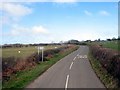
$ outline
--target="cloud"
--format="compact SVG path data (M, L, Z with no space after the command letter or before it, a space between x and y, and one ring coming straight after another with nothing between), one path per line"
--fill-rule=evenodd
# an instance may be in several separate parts
M32 35L42 35L49 34L48 30L42 26L41 25L37 26L34 26L30 28L24 27L22 27L18 25L13 25L11 30L10 33L11 36L19 36L30 35L34 36Z
M62 37L62 39L67 41L67 40L71 39L75 39L80 41L85 40L93 40L100 37L98 36L99 34L94 31L90 30L91 31L87 31L90 29L86 30L88 29L83 29L83 31L77 30L70 32Z
M84 13L89 16L93 15L92 14L92 13L86 10L85 9Z
M36 34L40 34L40 33L44 34L48 34L48 33L47 29L42 26L35 26L32 28L32 32Z
M78 1L76 0L52 0L52 2L61 3L73 3Z
M11 26L13 27L12 28L9 33L10 36L21 36L27 34L28 34L28 33L30 29L28 28L22 27L16 24L15 24Z
M77 0L51 0L51 2L52 2L54 6L62 8L70 7L74 7L77 6Z
M104 10L102 10L97 13L100 15L105 16L109 16L110 14L110 13ZM88 11L89 10L84 10L84 13L89 16L92 16L94 14Z
M5 25L10 25L10 24L19 22L20 19L24 16L28 15L32 13L32 9L26 6L24 5L26 4L16 3L12 3L8 2L10 3L0 3L0 12L2 13L1 18L2 16L2 24Z
M103 16L109 16L111 14L104 10L101 11L99 11L99 14Z
M0 5L0 10L1 10L6 13L12 16L24 16L31 13L32 11L32 9L25 6L17 3L18 4L14 3L2 3L1 7Z
M21 1L15 0L0 0L3 2L49 2L62 1L60 2L64 1L62 2L67 1L71 1L73 0L19 0ZM73 1L79 2L119 2L119 0L75 0Z
M2 37L3 37L5 41L4 40L5 43L9 42L14 43L21 43L19 42L26 43L41 43L39 42L43 43L41 42L47 42L51 39L50 38L51 33L49 33L48 29L45 27L41 25L35 25L31 27L23 27L17 24L14 24L10 30L6 32L7 31L3 31L2 33ZM9 35L9 39L8 37Z

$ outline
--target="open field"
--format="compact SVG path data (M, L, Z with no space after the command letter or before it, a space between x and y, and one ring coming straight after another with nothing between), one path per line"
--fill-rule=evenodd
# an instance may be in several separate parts
M14 56L16 58L23 58L28 56L32 54L33 53L37 52L37 46L30 46L28 47L14 48L2 48L2 57L4 58ZM56 47L61 47L61 45L51 45L47 46L44 46L45 50L50 49L52 49ZM17 52L20 51L20 53Z
M94 42L91 44L98 44L103 46L104 47L109 48L120 51L120 49L119 45L120 41L102 41L100 42Z
M115 49L113 50L120 50L120 47L119 49L118 44L119 46L118 41L109 41L105 42L101 42L99 43L103 45L103 47Z

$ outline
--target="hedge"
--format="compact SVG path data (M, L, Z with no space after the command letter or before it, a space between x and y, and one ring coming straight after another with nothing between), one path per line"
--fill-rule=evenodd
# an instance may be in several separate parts
M118 51L113 50L108 48L103 48L102 46L98 45L91 45L90 48L92 55L97 59L95 60L99 60L104 69L105 68L106 69L108 73L112 75L114 77L118 79L120 83L120 52Z

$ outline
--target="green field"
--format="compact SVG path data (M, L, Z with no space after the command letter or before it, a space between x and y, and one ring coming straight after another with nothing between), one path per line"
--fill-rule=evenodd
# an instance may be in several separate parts
M101 45L106 48L109 48L120 51L120 47L118 45L120 44L120 40L119 42L117 41L103 41L99 42L92 42L92 44L97 44Z
M2 48L2 57L4 58L14 56L16 58L23 58L28 56L32 54L33 53L37 52L37 47L35 46L31 46L27 47L15 48ZM50 45L48 46L44 46L45 49L43 50L52 49L56 47L61 47L61 45ZM19 50L20 52L21 53L18 52Z
M105 42L101 42L99 43L103 45L103 47L110 48L115 50L119 50L120 52L120 48L118 46L118 41L109 41Z

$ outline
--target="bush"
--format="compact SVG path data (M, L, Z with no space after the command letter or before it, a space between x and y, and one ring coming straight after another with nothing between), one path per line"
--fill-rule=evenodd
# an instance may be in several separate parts
M101 64L108 72L109 73L116 78L118 78L120 82L120 58L119 51L111 50L113 49L104 48L98 45L92 45L91 44L90 49L93 55L96 59L100 61Z

